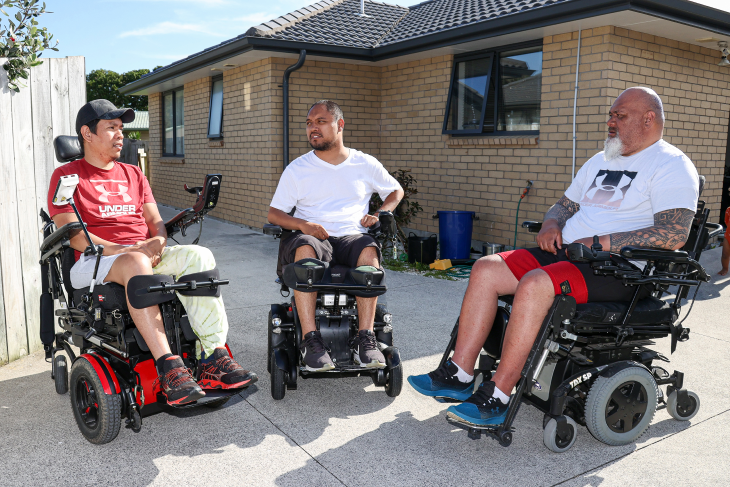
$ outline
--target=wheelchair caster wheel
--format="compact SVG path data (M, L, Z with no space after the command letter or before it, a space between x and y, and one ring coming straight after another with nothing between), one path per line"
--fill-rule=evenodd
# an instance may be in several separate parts
M469 428L468 431L468 438L472 439L473 440L477 440L481 438L481 430L474 428Z
M385 390L386 394L390 397L396 397L400 394L402 387L403 378L402 365L399 364L388 371L388 377L387 382L385 386Z
M140 433L142 426L142 419L139 411L135 409L132 412L130 418L126 419L125 423L127 428L131 429L135 433Z
M271 395L274 400L280 400L284 398L286 391L286 383L287 381L286 372L278 368L276 364L275 354L271 352L269 363L270 361L270 368L271 372L270 376L271 386Z
M559 419L564 419L565 423L561 425L555 418L550 418L544 427L543 436L543 443L548 449L556 453L561 453L566 451L574 445L577 437L577 424L573 419L567 416L563 416Z
M506 447L510 446L510 445L512 441L512 433L508 431L505 431L500 434L498 439L501 446Z
M62 395L68 393L68 370L66 358L64 355L57 355L54 359L54 374L55 388L57 393Z
M675 390L666 398L667 410L673 418L679 421L687 421L694 417L699 410L700 404L700 400L697 394L690 391L686 391L686 401L679 400L679 395L677 390Z

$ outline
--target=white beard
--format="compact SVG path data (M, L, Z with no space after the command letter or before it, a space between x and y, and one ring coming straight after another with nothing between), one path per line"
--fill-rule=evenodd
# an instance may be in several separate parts
M624 151L624 146L618 134L614 137L607 137L604 142L604 160L609 161L618 157L621 156Z

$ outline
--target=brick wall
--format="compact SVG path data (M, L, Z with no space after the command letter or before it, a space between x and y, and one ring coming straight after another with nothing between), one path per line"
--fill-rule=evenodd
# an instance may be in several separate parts
M441 133L453 58L446 56L383 67L310 61L290 77L290 160L310 150L305 137L305 112L316 99L331 98L341 103L346 117L345 144L378 157L389 170L409 168L417 179L419 192L416 199L424 209L410 226L423 231L438 232L438 222L430 217L438 210L474 210L478 215L473 238L484 242L513 243L517 201L527 178L536 181L530 196L521 203L519 220L541 219L548 207L561 196L571 181L573 92L578 32L544 38L540 137L513 137L452 138ZM713 211L713 221L718 217L730 105L723 93L730 93L730 71L717 67L717 51L612 27L604 27L582 31L576 138L576 169L603 147L608 109L617 95L628 86L643 85L653 87L664 101L667 118L664 138L684 151L708 179L704 197ZM152 186L158 201L179 206L191 205L191 198L180 189L183 182L199 183L207 172L224 173L224 191L214 216L255 227L262 225L282 168L282 110L281 79L290 59L270 58L224 72L224 96L223 147L211 147L206 137L210 78L185 84L185 163L177 165L160 158L160 95L150 95L150 123ZM535 237L518 228L518 246L531 244Z

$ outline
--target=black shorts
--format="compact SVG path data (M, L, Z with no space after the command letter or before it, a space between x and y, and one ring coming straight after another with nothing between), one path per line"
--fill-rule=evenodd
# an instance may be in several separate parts
M376 249L379 265L382 262L380 243L369 234L358 234L339 237L330 237L324 240L296 231L281 241L279 248L278 265L277 271L281 276L281 269L286 265L295 261L296 249L305 245L309 245L314 249L317 259L336 265L342 265L355 268L360 255L365 248L372 247Z
M557 251L557 255L544 251L539 248L531 248L498 253L505 262L518 281L529 271L540 268L550 276L554 286L555 294L567 294L573 296L578 304L589 302L628 301L632 299L635 290L635 286L624 286L622 280L611 276L605 276L595 275L589 263L576 263L570 262L565 253L565 248Z

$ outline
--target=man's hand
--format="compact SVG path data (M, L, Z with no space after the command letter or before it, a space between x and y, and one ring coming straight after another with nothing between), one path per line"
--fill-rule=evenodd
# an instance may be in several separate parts
M538 246L543 250L557 255L558 249L562 249L562 231L557 221L557 220L552 219L544 221L541 229L536 238Z
M131 246L122 249L119 253L139 252L145 254L150 260L153 268L157 266L160 263L162 254L166 245L166 239L160 236L141 241L140 241Z
M366 215L361 219L360 224L365 227L368 228L379 222L379 217L374 215Z
M299 229L304 234L313 236L321 240L326 240L329 236L329 235L323 226L315 223L305 221L299 225Z

